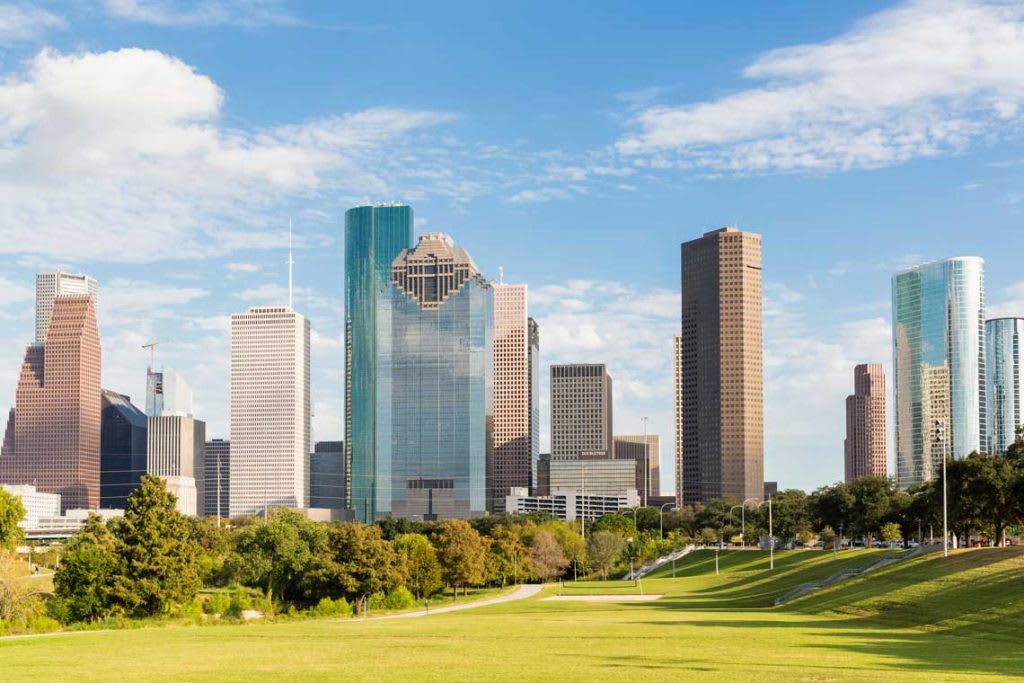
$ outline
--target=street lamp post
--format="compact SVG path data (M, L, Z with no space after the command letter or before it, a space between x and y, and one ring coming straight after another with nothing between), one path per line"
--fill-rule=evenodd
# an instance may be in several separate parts
M650 449L647 440L647 433L648 417L641 417L643 424L644 461L644 474L643 479L644 483L643 504L646 508L649 491L650 477Z
M737 508L741 508L744 506L740 505L735 505L730 508L729 516L733 516L733 511ZM741 525L741 540L742 540L745 529Z
M759 509L763 505L767 503L769 514L769 536L770 558L770 569L774 569L774 547L773 524L773 520L771 499L770 497L765 501L759 503L755 509Z
M948 504L947 491L948 485L946 472L945 423L945 419L936 419L934 423L935 427L934 443L939 449L942 460L943 502L943 543L944 557L948 557L948 546L949 542L948 525Z
M660 537L664 539L663 524L663 518L665 507L669 506L674 504L672 503L666 503L661 506L660 511L659 525Z

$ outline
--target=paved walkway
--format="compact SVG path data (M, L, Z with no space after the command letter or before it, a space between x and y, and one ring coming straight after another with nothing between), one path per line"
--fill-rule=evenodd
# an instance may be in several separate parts
M373 617L373 616L363 619L355 619L350 621L356 622L389 619L412 618L476 608L529 598L539 593L544 586L537 584L524 584L514 591L506 595L460 604L451 605L443 607L436 607L425 610Z

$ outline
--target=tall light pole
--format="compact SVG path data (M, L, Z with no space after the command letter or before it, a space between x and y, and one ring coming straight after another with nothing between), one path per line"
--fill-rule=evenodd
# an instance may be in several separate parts
M939 449L942 460L943 502L943 541L944 557L948 557L948 545L949 541L948 526L948 502L947 491L948 485L946 473L945 424L945 419L935 419L935 430L934 443Z
M650 450L647 438L647 433L648 417L645 416L641 418L643 425L644 462L644 483L643 506L647 507L647 503L650 480Z
M745 549L746 544L745 527L745 510L748 503L753 502L757 503L759 499L751 497L744 500L741 506L742 523L741 528L741 547Z
M769 519L769 536L770 558L770 568L774 570L774 547L773 526L773 522L771 498L770 497L765 501L759 503L755 509L759 509L762 505L766 504L768 505Z
M675 504L673 503L666 503L661 506L660 510L659 529L661 538L664 538L663 525L663 518L665 507Z
M735 505L730 508L729 516L733 516L733 511L737 508L741 508L744 506L742 505ZM744 529L742 525L741 527L741 542L743 538Z

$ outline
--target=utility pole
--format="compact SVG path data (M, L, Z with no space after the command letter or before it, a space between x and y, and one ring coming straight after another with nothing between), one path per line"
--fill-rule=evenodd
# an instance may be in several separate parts
M948 486L946 470L946 453L945 444L946 440L944 419L936 419L934 423L935 427L934 440L934 445L938 448L942 461L943 503L943 543L944 557L948 557L949 543L948 520L948 501L947 492Z

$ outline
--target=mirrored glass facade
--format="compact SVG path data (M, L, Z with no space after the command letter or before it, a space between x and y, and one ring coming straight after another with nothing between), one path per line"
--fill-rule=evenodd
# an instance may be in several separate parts
M976 450L984 450L986 429L983 260L977 257L959 257L927 264L896 273L892 279L895 421L897 480L902 488L936 477L944 453L958 459ZM936 421L940 423L941 441L936 438Z
M376 387L376 318L378 299L390 283L392 262L403 251L413 245L413 212L411 207L400 205L358 206L345 213L345 417L344 440L346 507L354 510L357 519L364 521L373 520Z
M372 512L376 518L390 516L426 519L478 517L486 512L486 473L492 406L493 289L473 271L454 288L428 286L404 289L395 282L379 298L377 314L377 347L375 491ZM441 262L436 267L445 278L459 272L459 265ZM437 292L444 292L444 297L426 301Z
M1021 362L1021 343L1024 336L1024 318L1000 318L986 321L986 367L987 387L986 391L988 424L988 448L990 453L1003 453L1014 442L1017 427L1022 424L1021 405L1021 391L1024 386L1024 367Z

